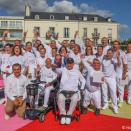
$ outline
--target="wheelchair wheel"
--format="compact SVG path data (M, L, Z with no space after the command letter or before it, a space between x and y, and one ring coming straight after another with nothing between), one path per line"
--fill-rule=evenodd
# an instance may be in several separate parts
M44 113L41 113L39 117L39 122L41 123L45 120L45 116Z
M76 116L78 117L76 119L78 123L80 120L80 116Z
M58 121L59 120L59 116L57 114L55 117L55 121Z
M25 121L27 118L26 112L24 112L22 116L22 117Z

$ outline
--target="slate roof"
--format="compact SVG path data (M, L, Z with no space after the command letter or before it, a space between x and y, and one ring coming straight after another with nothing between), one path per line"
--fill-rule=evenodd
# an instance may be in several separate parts
M54 20L65 20L65 16L69 16L69 20L83 21L83 17L87 17L87 21L94 21L94 17L97 17L98 18L98 22L108 22L107 18L102 17L98 15L92 14L79 14L73 13L75 14L69 13L59 13L45 12L31 12L31 15L29 16L25 16L25 19L35 19L35 15L39 15L39 19L42 19L49 20L51 15L55 16L54 17ZM114 22L116 21L111 21Z

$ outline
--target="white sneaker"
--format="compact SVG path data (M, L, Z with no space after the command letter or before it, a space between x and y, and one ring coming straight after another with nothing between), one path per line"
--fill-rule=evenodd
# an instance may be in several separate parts
M102 110L108 109L110 107L108 105L104 105L102 108Z
M65 117L61 117L61 124L65 124L66 120Z
M121 108L123 104L122 102L119 102L118 107Z
M127 103L130 105L131 105L131 98L130 100L129 98Z
M66 124L70 124L71 123L71 119L67 117L66 120Z
M10 119L10 115L5 114L5 120L9 120Z
M117 114L118 114L118 110L116 109L114 109L114 113Z

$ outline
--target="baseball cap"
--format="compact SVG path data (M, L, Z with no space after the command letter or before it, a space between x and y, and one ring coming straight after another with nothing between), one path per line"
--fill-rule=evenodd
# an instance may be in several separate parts
M74 59L72 58L68 58L66 62L69 63L74 63Z

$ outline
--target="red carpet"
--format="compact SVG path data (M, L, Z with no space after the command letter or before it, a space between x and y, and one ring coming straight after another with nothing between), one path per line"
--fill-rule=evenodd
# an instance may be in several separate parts
M54 118L55 117L52 112L49 112L45 117L45 121L43 123L39 123L39 120L36 120L21 128L16 131L34 131L38 130L57 131L67 130L70 131L83 131L87 130L103 131L119 131L123 129L130 128L131 130L131 119L127 119L114 117L110 116L104 115L95 116L93 112L89 111L88 112L86 115L81 115L80 122L78 122L75 120L69 125L60 125L60 121L58 121L56 122Z

